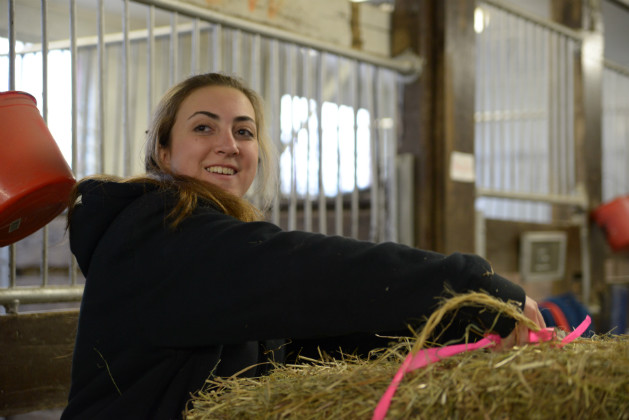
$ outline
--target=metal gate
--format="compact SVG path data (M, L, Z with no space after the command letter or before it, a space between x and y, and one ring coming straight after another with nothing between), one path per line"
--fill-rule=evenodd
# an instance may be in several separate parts
M575 129L575 77L580 61L583 40L580 34L557 24L543 20L498 1L486 0L478 3L475 19L477 46L475 134L477 216L476 253L486 255L486 219L532 223L549 226L572 226L578 228L581 269L581 297L584 302L590 302L590 258L586 245L589 241L588 198L583 180L576 169L577 155Z
M603 157L602 168L603 172L602 197L604 203L617 197L629 194L629 70L607 61L603 70L603 110L602 129L603 137L602 149Z
M417 61L391 60L332 45L183 3L165 0L120 1L87 0L4 0L4 10L8 10L9 24L0 59L0 90L25 90L36 97L43 116L78 178L98 172L124 176L142 173L141 156L145 133L153 106L168 87L188 75L212 70L239 75L266 99L270 133L280 152L280 191L270 210L269 219L287 229L301 229L338 234L376 241L397 239L395 157L398 74L418 72ZM9 247L0 248L0 304L15 312L19 304L81 300L83 280L70 256L62 216L39 232ZM53 21L48 14L50 8L65 8L65 22ZM120 29L110 31L112 19ZM249 197L256 203L260 197ZM81 25L86 18L90 25Z
M480 2L476 14L477 45L476 120L475 149L477 161L477 207L486 217L544 223L552 222L551 204L585 205L587 201L582 183L576 177L574 125L574 73L576 54L581 49L581 39L578 34L558 25L540 20L516 10L504 8L501 2Z

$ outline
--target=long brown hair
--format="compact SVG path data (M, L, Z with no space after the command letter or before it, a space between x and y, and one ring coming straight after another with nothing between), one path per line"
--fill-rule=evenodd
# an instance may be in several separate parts
M171 226L175 227L196 208L199 198L213 202L225 213L244 221L261 220L263 212L246 200L223 190L209 183L173 173L165 166L160 157L160 149L170 147L171 131L181 104L192 92L200 88L211 86L222 86L236 89L243 93L250 101L255 113L255 120L258 136L259 158L258 173L254 182L257 195L262 199L263 208L269 205L277 189L276 153L266 131L262 100L256 92L249 88L238 78L218 73L209 73L191 76L169 89L156 107L147 136L145 155L145 175L123 179L116 177L100 175L87 178L119 182L137 182L158 184L162 187L174 190L178 197L178 203L169 215ZM79 182L72 190L69 202L68 220L70 220L79 195Z
M108 175L96 175L84 178L73 186L68 201L67 221L69 226L75 208L81 194L79 188L82 183L88 180L96 180L104 182L132 183L153 184L162 189L172 191L178 198L177 204L167 216L172 228L176 228L178 224L191 214L198 205L199 199L208 201L214 204L224 213L246 222L263 220L263 212L247 201L206 182L185 175L173 175L163 173L159 177L146 175L124 178Z

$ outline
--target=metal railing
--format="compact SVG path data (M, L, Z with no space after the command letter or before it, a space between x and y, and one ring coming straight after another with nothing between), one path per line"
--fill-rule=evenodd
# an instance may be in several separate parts
M602 198L604 203L617 197L629 194L629 70L606 60L603 72L603 93L602 97L603 105L602 132L603 136L602 143L603 160L602 165Z
M395 127L397 108L397 85L401 79L416 77L421 72L421 60L412 56L390 59L327 43L185 3L165 0L76 1L32 0L30 11L40 9L40 16L29 16L28 25L17 27L25 1L8 0L8 51L0 56L0 69L6 65L8 76L7 90L27 90L25 81L41 80L34 94L55 139L62 144L77 178L96 173L128 176L142 171L140 160L145 131L155 102L167 88L187 75L207 71L219 71L238 74L266 99L270 133L283 155L281 171L287 174L281 194L271 208L269 219L287 229L295 228L348 235L376 241L397 239L397 223L395 160ZM69 252L62 228L57 225L47 226L28 240L0 249L0 304L13 312L22 304L81 300L83 278ZM302 97L313 104L306 114L294 119L295 126L284 140L281 119L284 114L297 115L295 107L282 108L282 100L287 97L297 103ZM327 137L323 109L329 105L349 111L352 120L345 126L336 121L336 136ZM355 157L366 149L369 161L366 184L358 183L359 162ZM334 159L338 174L334 189L325 183L323 165ZM65 23L53 21L48 9L53 5L66 7ZM53 52L68 66L69 72L54 74ZM37 74L24 72L33 70L34 65L24 66L27 59L34 59L41 64ZM53 131L53 126L68 117L66 131ZM340 169L350 156L354 156L347 173ZM319 188L299 191L302 182ZM66 92L51 94L52 90L66 85ZM300 150L307 150L305 172ZM113 19L120 24L115 30L108 30ZM65 27L69 32L53 33L53 28ZM31 35L16 48L24 34ZM360 115L367 115L367 122L359 122ZM64 115L50 115L62 109Z
M478 3L476 28L477 32L477 58L475 155L477 160L476 198L477 218L477 252L484 256L486 243L484 220L489 218L545 224L557 223L553 206L569 207L570 219L562 222L578 225L580 233L582 278L581 298L589 303L591 283L590 274L590 257L585 244L589 242L588 197L583 183L576 170L577 154L575 138L575 67L583 42L580 34L555 23L540 19L497 0L484 0Z
M479 2L477 32L476 135L475 147L477 162L477 207L488 217L546 223L552 220L551 204L561 204L586 208L588 200L581 182L577 177L574 129L574 63L582 42L580 34L554 23L541 20L497 1Z

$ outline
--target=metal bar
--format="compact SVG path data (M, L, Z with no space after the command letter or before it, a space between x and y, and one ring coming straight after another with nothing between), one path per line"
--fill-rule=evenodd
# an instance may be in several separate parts
M77 47L76 43L77 35L76 26L77 28L76 15L76 0L70 0L70 41L71 63L71 97L72 111L71 122L72 138L71 142L72 146L72 169L76 171L78 167L78 155L77 132L77 115L78 111L77 90L77 77L78 73L77 58Z
M97 52L97 76L98 82L97 90L98 100L98 134L97 132L100 153L99 166L99 170L102 174L106 171L105 166L106 147L105 146L105 98L104 100L105 92L104 82L105 68L105 21L104 0L98 0L98 5Z
M147 21L148 32L147 53L148 76L147 79L147 121L151 122L154 99L154 93L153 88L155 76L155 30L154 32L155 24L155 6L149 6Z
M154 35L156 38L163 37L170 37L173 31L176 30L178 34L192 33L193 29L193 24L183 23L185 24L178 24L174 30L171 25L154 28ZM83 47L96 46L98 42L98 36L86 36L82 37L77 37L76 42L77 47ZM105 34L104 39L104 44L119 44L123 42L124 34L120 32L118 33ZM148 29L141 29L128 32L129 41L142 40L146 40L148 36ZM70 49L70 40L64 40L50 41L48 44L49 50L66 49ZM32 43L24 46L20 53L23 54L39 52L43 49L40 43ZM200 29L212 28L211 24L203 22ZM4 57L9 55L2 53L0 57Z
M514 99L512 103L512 115L514 116L525 108L524 96L524 92L526 88L525 81L526 72L525 57L526 40L524 31L525 27L525 22L521 19L514 19L512 31L517 42L514 53L514 62L515 60L514 73L516 76L514 90ZM515 150L514 174L516 187L518 191L526 191L526 180L530 175L526 169L530 169L531 155L529 144L524 137L524 122L518 119L514 118L512 120L513 130L512 134L514 138ZM522 218L527 216L527 206L518 206L516 211L517 217Z
M174 11L171 15L170 53L170 86L174 85L179 79L178 72L178 34L177 27L178 13Z
M48 117L47 98L48 100L47 83L48 67L47 52L48 54L47 45L48 41L47 26L47 0L41 0L41 23L42 55L42 101L41 105L42 109L42 117L45 123L47 123ZM49 263L48 253L49 233L48 224L42 228L42 250L41 273L41 283L44 288L48 284L49 278L48 261Z
M248 82L250 88L257 92L262 92L262 74L261 76L262 69L259 63L261 63L261 36L255 35L250 37L249 50L249 61L247 66L251 71ZM270 203L264 203L260 194L254 194L251 198L252 203L258 208L260 208ZM256 186L258 181L254 181L254 185ZM271 119L266 120L270 121Z
M302 49L302 66L303 92L306 102L306 113L305 117L306 141L305 187L304 208L304 230L310 232L312 231L313 222L312 209L312 199L310 191L311 153L311 147L310 112L311 97L310 86L311 81L310 70L311 65L310 58L310 49Z
M612 92L612 86L614 78L614 73L605 67L603 70L603 76L602 80L603 90L602 96L603 104L602 143L602 199L603 203L613 196L613 175L615 172L615 160L612 152L616 146L614 140L617 136L611 135L610 131L615 131L613 106L611 98L613 97Z
M490 108L495 113L500 113L500 105L498 93L501 91L500 80L500 59L501 19L488 27L490 49L489 54L491 81L489 85L491 101ZM489 165L491 169L490 181L487 188L503 188L500 183L502 179L501 170L501 160L499 155L500 137L500 124L492 124L490 128L490 146ZM491 213L496 214L499 210L497 201L493 199L490 203ZM494 12L496 8L491 8Z
M262 61L262 50L261 35L255 34L251 42L251 54L250 58L251 62L250 64L253 70L251 77L251 88L258 92L262 91L262 67L259 65Z
M611 115L610 90L611 79L613 78L613 73L606 68L603 69L602 86L603 87L602 98L603 117L602 124L602 143L601 147L602 155L602 201L605 202L609 198L610 185L613 161L612 162L610 151L614 146L611 140L609 133L613 126L611 122L613 115Z
M501 18L498 26L496 42L498 60L495 61L497 65L495 75L497 84L495 88L496 98L496 110L500 112L505 112L505 96L507 92L506 84L507 74L505 63L506 50L505 45L507 41L505 19ZM507 170L506 131L505 127L507 123L506 118L497 124L496 151L495 163L497 166L497 177L494 178L496 187L500 189L509 189L507 174ZM506 203L502 202L496 202L497 210L502 212L504 215Z
M336 87L335 94L335 102L337 107L336 120L336 157L337 173L336 186L337 188L335 202L335 234L343 236L343 204L342 181L342 175L341 144L341 115L340 117L342 100L341 95L341 78L340 74L342 67L342 59L337 56L337 65L335 70L334 81Z
M241 44L242 46L242 32L238 29L231 31L232 39L231 62L231 71L237 74L240 74L241 66L240 52L242 49Z
M546 151L548 147L549 137L548 127L545 127L550 114L550 105L548 92L550 88L549 83L549 60L548 56L549 48L549 32L545 30L536 30L537 40L537 46L536 50L537 62L537 72L538 76L535 85L537 88L535 92L537 100L541 102L541 108L544 113L542 118L537 125L535 135L538 146L537 150ZM535 192L548 194L550 191L547 177L550 163L546 158L543 162L540 156L540 170L536 172L536 184ZM543 211L539 205L537 208L537 217L541 219L543 216Z
M290 116L290 142L288 146L290 151L290 192L288 208L288 230L296 230L296 224L297 203L296 180L296 175L295 152L296 147L295 116L295 88L296 84L294 72L294 50L295 46L289 45L284 50L286 55L284 65L285 91L289 96L289 108L287 111Z
M318 148L318 202L319 224L319 233L327 234L327 200L325 194L325 189L323 181L323 129L322 124L323 94L323 89L325 78L325 60L327 55L324 51L318 54L318 59L316 71L316 88L315 96L317 111L317 120L318 124L317 128Z
M276 40L270 40L269 75L269 89L270 93L269 98L270 107L274 110L280 109L281 106L279 94L280 87L279 56L279 42ZM280 205L279 194L277 194L272 203L272 218L273 223L279 226L280 224ZM274 118L271 122L270 132L274 141L281 142L281 130L279 118Z
M567 40L566 45L566 49L564 56L566 70L565 85L565 98L566 108L565 112L566 118L565 134L567 151L567 169L567 185L568 189L564 192L568 194L575 189L577 184L576 175L576 159L574 125L574 75L572 58L574 49L572 40Z
M351 65L354 76L350 83L350 98L353 111L353 150L354 154L353 159L353 187L351 197L351 236L358 239L359 233L359 202L358 179L358 139L359 133L358 118L358 114L360 107L360 69L358 63L352 59Z
M48 77L48 31L47 27L48 13L47 0L41 0L41 20L42 42L42 102L41 106L42 110L42 115L44 122L48 123L48 85L47 81Z
M129 64L130 60L129 23L130 19L129 10L129 0L124 0L123 3L122 29L123 33L122 54L122 135L123 167L122 171L124 176L130 175L131 161L131 145L129 132L130 128L129 116L130 112L129 99L129 75L130 71Z
M16 247L15 243L9 245L9 288L13 288L16 287L17 272L16 267Z
M402 58L393 59L363 52L331 43L324 42L271 26L257 23L252 21L222 14L212 10L173 0L136 0L137 2L151 5L192 17L196 17L228 27L245 31L251 33L257 33L263 36L298 45L304 47L308 47L316 50L329 52L341 56L354 59L397 71L403 74L414 76L421 74L421 59L409 55Z
M567 151L566 126L567 122L566 107L566 87L565 82L566 66L564 54L566 48L565 41L565 37L558 37L557 42L557 125L558 130L557 143L557 157L558 165L556 168L558 179L558 193L563 195L567 193L568 188L567 183L568 176L567 171Z
M82 297L84 286L49 286L47 287L34 288L28 287L21 287L5 289L0 289L0 305L12 305L18 302L22 304L64 302L80 301Z
M578 32L556 23L539 17L515 6L511 2L509 3L503 0L482 0L482 3L492 6L501 10L517 16L530 22L541 26L555 33L580 41L583 39L582 35Z
M72 170L76 172L78 167L77 140L77 73L77 47L76 42L77 38L76 27L76 4L75 0L70 0L69 14L70 22L70 32L71 76L71 134L72 160L71 164ZM70 274L71 284L75 285L77 281L78 266L74 257L71 257L70 266Z
M517 47L517 41L514 40L514 35L513 31L515 19L512 15L506 14L504 22L505 31L504 36L505 47L503 56L505 57L505 66L504 77L505 89L502 90L503 98L503 109L508 117L504 120L505 146L505 171L508 181L508 188L512 190L518 190L516 175L515 170L519 159L517 154L516 131L514 122L511 116L515 107L517 99L515 93L517 86L517 67L515 62Z
M604 59L604 67L608 69L617 73L619 73L627 77L629 77L629 68L626 67L620 64L614 62L608 59Z
M387 138L386 144L388 151L386 159L384 163L388 168L387 170L389 187L387 196L388 198L389 214L385 221L385 225L388 230L385 240L398 242L398 192L397 173L395 165L397 150L397 144L394 130L395 124L385 127ZM382 70L389 83L385 84L388 88L389 96L390 100L385 102L392 108L387 109L387 113L395 120L396 116L397 94L397 90L395 80L391 80L391 76L388 71ZM393 167L391 164L393 161Z
M549 101L549 158L550 168L558 168L558 160L557 141L558 137L557 116L557 88L558 82L557 77L556 46L556 34L550 33L549 46L550 50L549 59L549 74L550 78ZM558 181L555 173L551 172L549 181L550 191L553 195L558 193Z
M587 209L588 201L587 195L580 192L574 195L545 194L516 192L499 190L495 190L484 188L476 188L476 197L489 197L511 199L529 201L541 202L564 205L571 205L579 207L583 209Z
M370 206L371 211L370 218L369 240L375 243L378 239L378 232L379 210L378 204L379 186L379 178L378 161L379 157L378 148L378 139L377 116L374 108L376 93L376 69L372 67L368 73L367 81L368 89L367 88L368 96L367 101L368 107L371 111L370 115L371 119L370 124L370 140L371 162L371 183Z
M214 59L212 62L212 71L216 72L222 69L223 56L222 58L222 36L222 26L219 24L215 24L213 28L212 48ZM276 65L279 65L279 60L277 56Z
M191 74L198 74L200 70L199 55L200 57L200 20L196 17L193 22L193 27L191 39Z
M381 187L380 192L377 197L379 219L378 220L378 232L379 241L387 240L386 231L387 221L387 217L393 216L387 213L386 201L387 197L387 181L386 176L387 167L386 163L387 153L387 137L386 132L381 123L382 110L383 86L382 80L383 74L383 69L376 69L377 93L375 107L377 125L379 153L378 166L378 183Z
M478 46L478 54L481 59L477 59L477 71L476 75L479 88L476 92L477 108L476 114L483 114L489 111L488 100L489 98L488 91L489 69L487 65L488 60L483 59L488 56L487 49L488 38L487 33L487 27L484 30L476 35L476 43ZM490 178L490 163L488 157L490 151L489 144L489 138L490 132L487 130L488 122L479 122L477 119L476 124L478 132L475 141L475 155L477 162L476 168L477 174L477 185L487 185Z
M8 21L9 57L8 90L11 91L15 90L16 70L16 51L15 47L16 39L14 19L15 17L15 0L8 0Z
M534 50L535 34L533 25L522 25L523 37L525 44L523 50L523 57L522 59L525 64L524 71L524 82L525 87L523 97L523 112L531 114L534 112L534 106L536 102L533 98L533 88L535 85L535 57ZM535 156L537 152L536 141L534 134L534 120L528 119L524 121L522 139L528 145L529 160L523 173L522 178L526 184L525 192L532 192L535 188L535 178L537 173L534 163L536 161ZM535 209L533 205L527 204L526 216L533 221Z

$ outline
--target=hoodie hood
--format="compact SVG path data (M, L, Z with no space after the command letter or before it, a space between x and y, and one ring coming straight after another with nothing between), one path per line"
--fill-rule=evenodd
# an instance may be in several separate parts
M123 183L90 179L82 181L78 188L80 194L69 224L70 242L70 248L77 260L79 266L84 275L88 275L89 267L92 256L100 240L115 219L132 203L150 190L155 190L159 186L142 183Z

